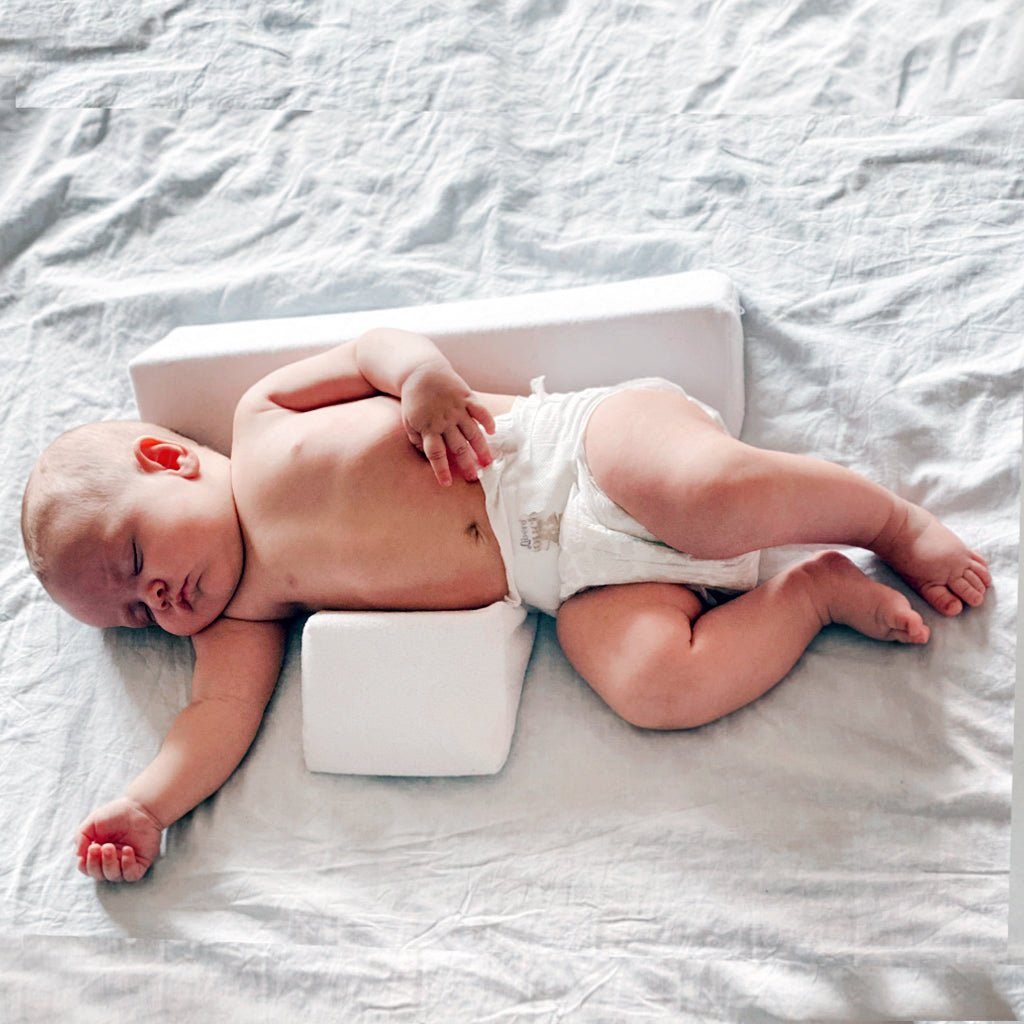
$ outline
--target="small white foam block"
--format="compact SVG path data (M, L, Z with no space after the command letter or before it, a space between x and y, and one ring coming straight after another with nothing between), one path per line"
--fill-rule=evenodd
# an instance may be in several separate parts
M509 754L525 674L534 641L538 615L502 602L471 610L406 612L320 612L310 617L303 632L301 660L304 752L307 769L320 772L415 776L492 774L501 770Z
M374 326L398 327L427 335L477 391L527 394L532 377L544 373L547 393L613 384L632 377L663 376L680 383L690 394L718 408L732 433L739 435L744 411L742 330L737 292L729 277L714 271L697 271L666 276L498 298L347 313L181 327L135 357L128 365L141 418L173 429L228 454L236 402L248 387L276 368L352 339ZM308 618L302 637L303 742L307 766L312 771L383 775L473 775L499 772L507 758L538 615L499 601L485 608L453 611L322 611Z

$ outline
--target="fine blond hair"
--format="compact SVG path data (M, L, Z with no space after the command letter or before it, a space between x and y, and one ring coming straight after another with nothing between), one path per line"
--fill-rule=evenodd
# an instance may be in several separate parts
M57 572L52 553L54 536L102 520L141 470L131 452L134 439L150 433L201 451L207 450L192 439L167 428L138 420L107 420L74 427L59 435L41 454L29 476L23 495L21 510L22 539L31 569L46 590ZM124 457L96 458L97 448L121 449Z

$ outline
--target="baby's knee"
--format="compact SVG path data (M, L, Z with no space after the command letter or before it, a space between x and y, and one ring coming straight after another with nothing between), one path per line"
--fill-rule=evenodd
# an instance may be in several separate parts
M557 635L564 655L610 709L631 725L641 728L682 728L664 724L678 718L677 707L692 659L690 649L691 621L701 604L694 594L677 585L655 583L638 583L600 587L575 595L560 607L556 623Z
M619 712L624 719L639 728L662 731L694 729L707 724L721 717L720 700L715 696L721 684L715 673L715 666L709 662L708 652L695 650L692 644L692 633L689 629L684 643L679 634L665 636L665 642L660 648L649 650L647 660L640 658L641 670L627 691L628 701Z
M663 731L697 728L719 717L710 708L710 703L706 698L708 688L702 674L706 666L694 653L688 639L684 643L678 632L665 635L663 643L638 658L637 670L627 685L619 688L617 705L612 708L626 721L638 728Z
M689 687L683 682L669 694L657 693L657 700L647 700L630 709L631 715L621 715L629 723L639 728L657 731L671 731L698 728L720 718L720 713L709 710L705 702L701 700L695 687Z

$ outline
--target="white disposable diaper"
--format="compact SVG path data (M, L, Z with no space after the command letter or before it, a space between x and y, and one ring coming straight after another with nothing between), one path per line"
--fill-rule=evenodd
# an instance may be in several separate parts
M636 378L616 385L548 395L544 390L544 374L531 380L531 395L517 397L510 411L495 418L495 433L487 438L495 460L478 475L486 497L486 511L504 560L509 591L505 601L556 616L558 606L574 593L591 586L650 581L683 583L713 605L715 599L706 588L734 591L750 590L757 584L760 556L759 550L728 559L706 560L692 557L659 540L602 491L590 473L582 440L591 413L608 395L631 387L675 390L690 398L726 430L718 411L688 395L680 385L661 377Z

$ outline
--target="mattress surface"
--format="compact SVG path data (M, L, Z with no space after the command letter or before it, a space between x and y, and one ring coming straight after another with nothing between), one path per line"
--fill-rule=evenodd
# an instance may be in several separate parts
M288 1L245 15L188 1L172 5L80 5L66 22L47 4L8 3L0 17L0 197L0 359L5 462L0 543L0 767L3 773L0 939L16 1010L32 1020L76 1001L84 1021L137 1012L140 983L185 1015L217 997L239 1013L258 1004L327 1020L344 1004L370 1020L477 1019L620 1019L624 1005L672 1019L996 1018L1024 1013L1020 972L1005 965L1022 416L1020 251L1024 130L1013 3L873 5L716 5L511 3L470 12L424 4L366 14ZM996 584L984 607L944 621L913 596L934 631L926 648L885 645L833 626L817 637L786 679L753 705L695 732L642 733L614 716L564 660L550 619L539 628L509 763L492 779L312 777L302 765L296 635L256 744L228 784L169 831L166 854L139 887L98 885L74 871L72 828L148 763L188 693L193 657L186 641L151 631L91 630L53 606L28 571L16 525L23 483L38 451L66 427L133 412L127 361L179 324L306 315L523 293L696 269L720 269L736 281L746 316L746 442L836 460L927 506L988 557ZM775 548L761 560L766 576L814 549ZM850 552L873 578L907 589L867 552Z

